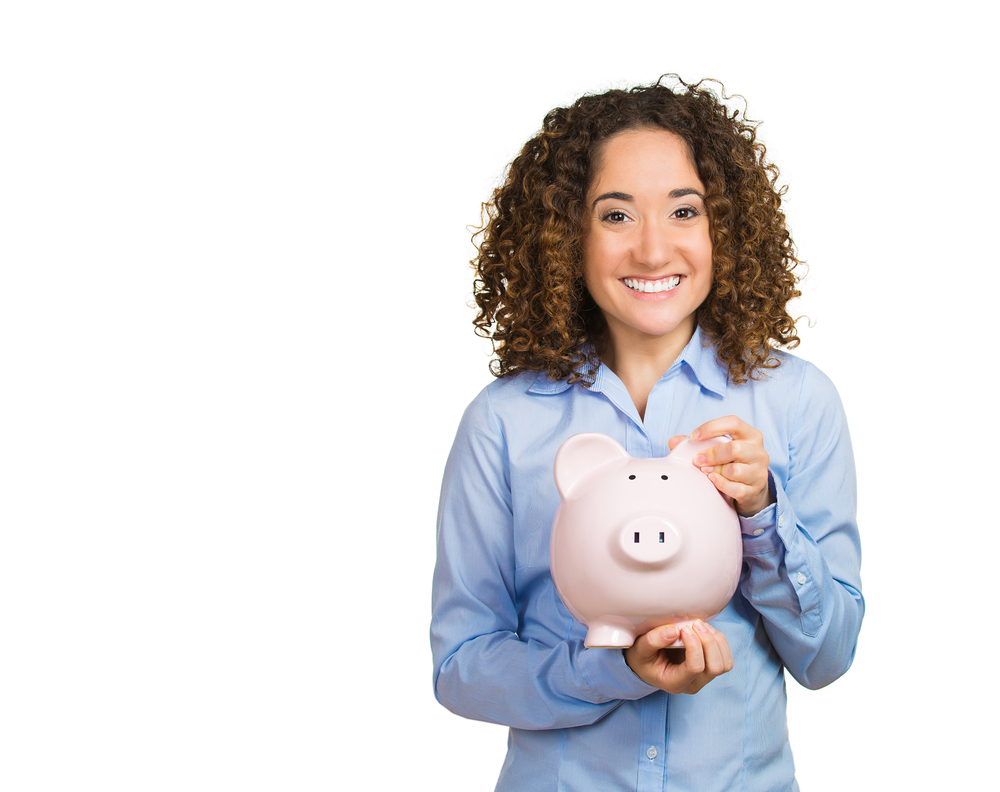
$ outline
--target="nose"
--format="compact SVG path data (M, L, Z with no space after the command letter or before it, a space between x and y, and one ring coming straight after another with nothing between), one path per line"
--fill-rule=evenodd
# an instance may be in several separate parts
M684 544L679 529L663 516L658 514L645 514L627 521L620 532L618 539L618 549L627 565L639 568L661 567L678 557Z
M637 259L643 264L651 268L657 268L671 261L674 253L675 243L673 232L665 221L655 219L645 222L641 228L636 251Z

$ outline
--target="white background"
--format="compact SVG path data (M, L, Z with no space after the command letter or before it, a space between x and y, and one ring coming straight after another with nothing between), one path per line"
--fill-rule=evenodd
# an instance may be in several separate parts
M472 333L469 229L505 167L548 110L589 92L653 81L662 73L718 78L746 100L789 190L785 208L800 253L807 263L799 350L837 382L851 422L860 479L866 618L854 667L841 681L816 693L789 686L792 743L803 790L982 788L996 733L973 714L999 706L994 595L998 521L995 515L997 75L990 20L971 3L657 3L350 4L287 2L5 3L0 19L0 781L3 790L396 789L429 780L437 790L491 790L505 750L506 730L453 717L433 700L427 632L436 504L441 472L462 409L489 380L487 348Z

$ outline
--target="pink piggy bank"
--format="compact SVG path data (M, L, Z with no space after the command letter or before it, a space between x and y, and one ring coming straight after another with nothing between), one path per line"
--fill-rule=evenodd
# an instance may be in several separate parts
M665 459L633 459L615 440L598 433L575 434L563 443L554 460L555 481L562 500L556 514L551 535L551 574L562 601L577 620L589 627L585 640L586 647L629 647L637 636L665 623L682 624L713 618L726 607L737 587L742 565L741 531L736 510L692 462L693 456L726 439L718 437L703 441L683 440Z

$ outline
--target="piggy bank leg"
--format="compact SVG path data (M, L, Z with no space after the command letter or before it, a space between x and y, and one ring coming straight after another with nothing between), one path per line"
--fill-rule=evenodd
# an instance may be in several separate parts
M636 637L635 626L630 622L618 620L593 620L590 624L584 643L586 648L627 648L632 645Z

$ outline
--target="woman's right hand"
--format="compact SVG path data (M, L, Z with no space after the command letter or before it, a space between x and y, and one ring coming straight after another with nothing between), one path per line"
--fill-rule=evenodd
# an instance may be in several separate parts
M725 636L703 621L697 620L694 624L679 629L673 625L658 627L637 638L631 647L624 650L625 663L641 679L648 684L670 693L696 693L717 677L733 669L733 659ZM679 638L684 642L684 648L667 648Z

